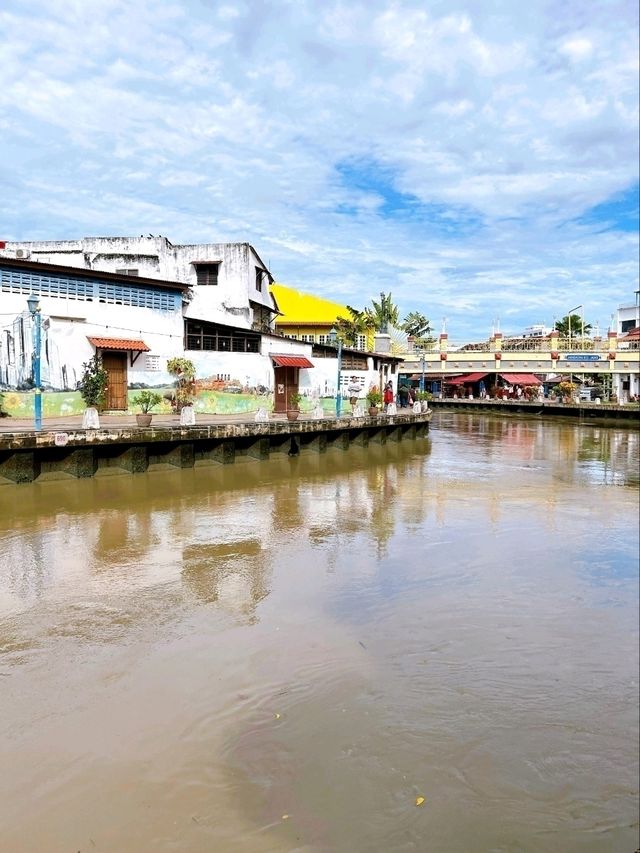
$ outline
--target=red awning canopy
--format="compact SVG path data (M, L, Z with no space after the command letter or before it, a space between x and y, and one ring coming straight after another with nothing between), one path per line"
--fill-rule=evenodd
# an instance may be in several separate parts
M539 385L543 383L533 374L522 374L500 373L499 376L504 380L510 384L517 385Z
M272 355L270 355L275 366L284 367L313 368L315 366L306 357L297 355Z
M458 377L446 378L445 380L446 384L456 385L461 384L475 383L487 376L487 373L479 373L472 373L464 375Z
M144 352L151 350L142 340L136 340L116 338L94 337L88 337L89 342L97 348L121 351Z

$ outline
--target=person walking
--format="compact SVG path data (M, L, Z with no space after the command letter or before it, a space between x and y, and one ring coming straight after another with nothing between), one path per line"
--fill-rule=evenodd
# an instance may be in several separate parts
M385 411L388 411L388 406L392 403L394 398L392 382L388 381L385 386L383 394L383 400Z

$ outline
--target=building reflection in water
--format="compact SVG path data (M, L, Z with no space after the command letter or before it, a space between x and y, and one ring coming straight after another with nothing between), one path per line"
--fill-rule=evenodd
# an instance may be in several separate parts
M182 552L182 580L185 588L205 604L215 603L238 620L250 624L257 622L256 607L270 592L269 581L271 573L270 562L258 539L248 538L231 542L186 545Z

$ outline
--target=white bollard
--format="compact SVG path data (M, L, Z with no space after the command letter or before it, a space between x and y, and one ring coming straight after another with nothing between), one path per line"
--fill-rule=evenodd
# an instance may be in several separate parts
M387 405L386 415L396 415L397 413L397 408L396 404L392 402Z
M353 417L356 418L361 418L365 416L365 412L363 406L359 404L358 404L354 407L353 412Z
M412 408L414 413L421 413L422 410L420 401L415 401Z
M254 419L255 422L266 422L270 419L267 411L264 407L260 407L256 412Z
M100 429L98 410L94 407L90 407L85 410L83 415L82 428L85 429Z
M324 411L321 404L317 403L314 407L312 411L312 419L317 420L323 419L325 416Z
M185 406L181 409L180 416L180 426L190 426L195 424L195 414L194 410L192 406Z

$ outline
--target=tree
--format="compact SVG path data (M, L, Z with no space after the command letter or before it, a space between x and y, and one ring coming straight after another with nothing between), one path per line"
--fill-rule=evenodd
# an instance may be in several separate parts
M571 332L571 337L577 337L582 335L582 319L580 315L574 314L567 315L555 323L555 329L559 331L560 335L564 337L569 337L569 332ZM584 334L588 336L592 328L592 324L586 323L584 325Z
M429 337L432 331L430 322L424 315L417 311L413 311L406 316L400 328L407 333L407 335L412 336L417 339L424 339Z
M109 378L109 374L103 366L102 359L97 353L87 362L83 364L83 373L78 386L81 395L87 406L91 408L95 408L103 406L105 402Z
M337 334L345 345L356 347L359 335L365 335L375 327L372 320L366 311L360 311L350 306L346 306L351 316L348 318L338 317L336 321L336 326Z
M382 291L380 302L372 301L373 308L366 308L365 312L371 320L375 329L383 332L387 332L389 326L397 326L399 318L399 311L397 306L393 304L391 292L387 295Z

